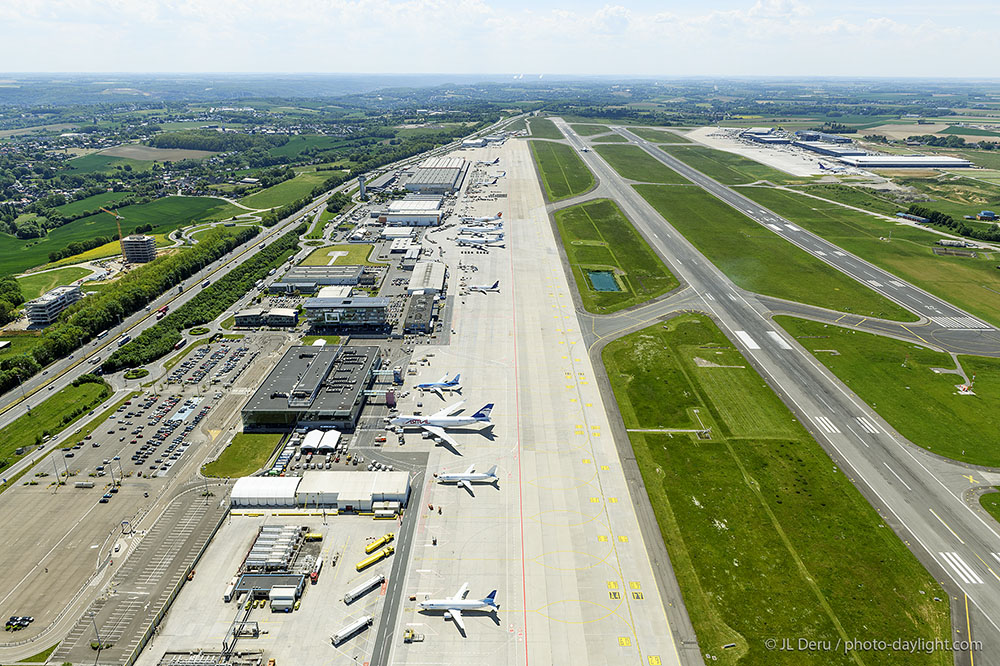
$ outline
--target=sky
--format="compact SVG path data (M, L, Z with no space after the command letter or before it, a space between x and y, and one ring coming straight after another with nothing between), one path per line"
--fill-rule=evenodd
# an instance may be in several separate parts
M920 0L622 0L615 2L572 0L0 0L0 63L9 72L193 72L456 73L646 76L772 76L999 77L993 45L1000 25L1000 2Z

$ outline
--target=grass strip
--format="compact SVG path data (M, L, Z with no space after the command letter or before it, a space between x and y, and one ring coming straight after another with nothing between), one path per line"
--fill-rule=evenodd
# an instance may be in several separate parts
M633 145L599 145L594 148L623 178L641 182L668 184L690 184L690 181L637 146Z
M532 153L539 171L549 201L556 201L584 193L594 185L594 176L573 149L568 145L546 141L530 141Z
M246 476L260 469L267 461L283 436L279 433L258 434L237 433L217 459L203 466L202 471L203 475L216 478L232 478Z
M662 149L697 170L725 185L738 185L764 180L777 184L794 184L807 182L812 179L805 177L796 177L740 155L701 146L664 146Z

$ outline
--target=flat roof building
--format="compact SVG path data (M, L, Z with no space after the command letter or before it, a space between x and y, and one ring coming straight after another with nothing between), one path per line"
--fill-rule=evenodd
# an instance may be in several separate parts
M337 285L333 286L328 286L320 288L317 294L317 298L347 298L351 296L353 289L353 287L349 285Z
M841 162L860 168L966 168L974 166L971 161L953 157L932 155L928 156L898 155L868 155L855 157L840 157Z
M481 138L467 138L462 141L462 148L471 148L484 147L486 143L485 139L480 137Z
M418 168L429 169L461 169L465 167L466 159L459 157L429 157L419 164Z
M404 319L404 333L430 333L433 329L433 322L435 307L435 299L433 295L427 294L416 294L410 298Z
M341 511L372 511L374 502L388 502L397 503L401 507L407 503L409 495L409 474L404 471L351 471L338 470L334 471L304 471L296 490L296 500L299 506L307 508L329 508Z
M298 312L291 308L275 308L271 309L251 308L236 313L234 317L236 327L253 328L264 326L285 327L295 327L298 322Z
M440 224L443 213L441 209L442 200L440 196L430 197L409 197L391 202L383 216L386 224L390 226L435 226Z
M435 294L444 292L447 272L445 263L425 261L416 263L409 281L407 290L409 294L420 293Z
M378 346L347 347L341 345L320 347L308 346L296 346L289 349L242 409L244 431L274 431L287 430L295 426L318 427L327 426L346 431L353 430L365 401L365 392L373 383L373 371L381 364L381 352Z
M309 298L302 303L308 320L313 326L327 328L342 327L375 329L384 327L388 321L388 314L390 299L383 297L353 297L349 298Z
M391 241L389 250L390 254L405 253L413 247L413 239L408 237L406 238L396 238Z
M147 263L153 261L156 257L156 249L155 240L152 236L135 234L127 236L121 240L121 245L126 261L130 263Z
M838 145L820 141L796 141L792 144L813 152L834 157L857 156L862 156L868 153L860 148Z
M781 145L788 144L792 141L789 138L785 137L769 135L762 135L750 134L745 136L755 142L767 145Z
M26 303L25 308L26 314L30 324L37 326L46 326L54 322L62 311L74 303L82 299L83 295L79 286L71 285L56 287L43 295Z
M296 477L273 477L269 476L255 477L251 476L237 479L231 492L231 507L291 507L296 505L296 490L302 478Z
M268 293L275 294L279 293L288 294L295 292L306 293L316 293L318 286L316 282L300 281L293 283L280 281L282 282L273 282L268 285Z
M282 278L282 282L294 284L298 283L315 284L320 286L337 285L356 285L363 270L363 266L353 265L311 266L300 266L292 267Z
M381 233L382 238L388 239L401 238L411 238L415 236L415 229L412 227L385 227Z
M398 172L390 171L381 175L366 184L367 189L371 191L380 191L390 188L398 177Z
M456 191L460 186L462 178L466 170L465 159L459 158L436 157L427 159L415 169L409 172L404 186L409 191L431 193L448 193Z

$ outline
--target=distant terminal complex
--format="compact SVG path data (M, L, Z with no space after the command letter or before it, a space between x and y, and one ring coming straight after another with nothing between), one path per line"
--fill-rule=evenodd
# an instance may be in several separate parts
M232 507L264 507L273 508L297 506L311 508L323 508L346 512L373 512L377 505L387 505L397 510L405 506L409 497L409 474L402 471L305 471L301 477L244 477L235 482L231 495ZM272 555L271 551L261 548L259 560L265 564ZM288 555L281 553L272 560L277 566L279 557L287 561Z
M835 134L817 131L805 130L801 130L794 133L798 141L817 141L829 143L845 144L853 142L850 138Z
M33 300L27 302L25 306L26 315L30 324L36 326L46 326L54 322L62 311L82 298L82 292L79 286L60 286Z
M974 166L971 161L959 158L946 156L894 155L867 155L863 156L847 156L839 158L846 164L860 168L966 168Z
M793 142L793 145L821 154L835 157L858 156L867 155L866 151L858 148L842 144L834 144L823 141L816 141L798 140Z
M307 319L313 326L320 328L379 328L385 326L388 321L390 299L385 297L325 298L319 297L306 299L303 304Z
M245 405L241 413L245 431L284 431L297 425L326 426L344 430L353 430L365 401L365 392L373 382L373 372L381 364L381 352L378 346L347 347L343 346L296 346L290 348Z
M412 192L445 194L454 192L459 189L467 167L465 160L461 158L434 157L424 161L415 169L407 173L404 188Z
M156 249L155 240L152 236L144 235L131 235L121 239L121 245L126 261L133 263L147 263L153 261L156 257Z

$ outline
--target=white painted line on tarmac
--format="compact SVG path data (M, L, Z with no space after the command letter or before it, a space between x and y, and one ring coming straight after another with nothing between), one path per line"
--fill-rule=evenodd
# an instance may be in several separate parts
M834 425L830 419L826 417L818 416L820 417L813 417L813 419L826 433L831 434L836 434L840 432L838 428Z
M881 431L870 420L865 417L855 417L861 427L868 432L872 434L880 434Z
M946 559L964 581L968 584L983 584L983 580L967 565L958 554L953 552L940 552L941 556Z
M912 491L912 488L892 469L887 463L883 462L884 466L909 490Z
M767 226L771 228L773 230L777 232L781 232L782 231L781 227L775 224L769 223L767 223Z
M826 253L820 250L815 250L815 254L818 256L826 256Z
M796 232L801 231L801 230L793 225L789 224L784 225L791 231Z
M756 350L760 349L760 347L750 335L744 331L736 330L738 331L734 331L735 334L749 349Z
M768 331L767 334L781 349L789 350L793 348L777 333L778 332L773 331Z
M844 252L840 251L834 251L833 254L835 254L837 256L846 256L846 254Z

